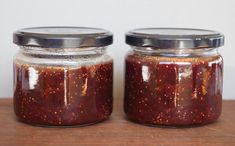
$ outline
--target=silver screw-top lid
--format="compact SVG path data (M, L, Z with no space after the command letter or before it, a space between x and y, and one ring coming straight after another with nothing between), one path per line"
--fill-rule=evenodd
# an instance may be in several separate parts
M130 31L126 33L126 43L132 46L143 47L152 47L158 49L185 49L189 48L193 49L202 48L210 48L219 47L224 45L224 36L216 31L199 29L179 28L143 28L139 29L135 29Z
M106 30L98 28L78 27L32 27L34 28L29 28L21 29L13 33L13 42L18 45L23 46L37 47L48 48L69 48L90 47L99 47L106 46L112 44L113 40L113 37L112 33Z

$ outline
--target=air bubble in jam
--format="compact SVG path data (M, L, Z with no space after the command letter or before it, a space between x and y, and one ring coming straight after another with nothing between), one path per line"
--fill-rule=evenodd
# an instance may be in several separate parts
M23 63L19 61L15 60L14 65L14 106L15 112L19 120L34 125L63 126L83 125L95 123L107 119L112 111L112 106L113 98L112 94L113 82L112 83L113 75L113 62L111 61L89 66L74 67L37 65Z

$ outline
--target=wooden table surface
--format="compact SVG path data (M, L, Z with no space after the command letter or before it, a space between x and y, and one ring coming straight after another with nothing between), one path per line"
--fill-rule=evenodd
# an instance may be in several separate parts
M0 146L6 146L10 145L15 146L42 146L53 145L57 146L94 145L107 145L111 146L114 145L118 146L127 145L143 145L147 146L154 145L176 145L180 146L187 145L209 145L213 146L218 145L235 146L235 101L223 101L223 111L222 115L218 121L212 124L200 127L192 128L169 128L149 127L133 123L126 120L122 108L122 99L115 99L114 111L110 119L101 123L89 126L70 128L53 128L37 127L24 124L17 121L13 112L12 99L0 99Z

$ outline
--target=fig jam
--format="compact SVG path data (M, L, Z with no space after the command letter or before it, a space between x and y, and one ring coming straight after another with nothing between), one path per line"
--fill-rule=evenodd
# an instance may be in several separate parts
M76 68L70 67L65 67L23 64L19 62L14 62L14 73L15 77L14 106L15 112L19 120L30 124L43 125L53 125L51 126L62 125L66 126L73 125L79 125L95 123L107 119L112 111L112 104L113 100L112 95L112 90L113 62L108 62L90 66L84 66Z
M128 118L129 119L139 123L177 126L182 125L182 126L204 124L215 121L221 113L222 95L222 80L223 68L222 59L220 56L191 58L181 58L169 57L171 58L136 55L127 55L126 61L125 91L125 103L124 108Z
M14 71L14 95L13 100L15 113L18 120L31 125L48 126L77 126L93 124L107 119L112 112L113 102L113 59L107 53L107 47L113 43L113 34L105 29L82 27L58 27L34 27L21 29L13 33L13 42L19 46L19 50L14 57L13 65Z
M196 126L207 124L216 121L219 117L221 113L222 107L223 73L223 60L217 49L224 45L224 36L216 31L200 29L182 28L141 28L132 30L126 33L126 43L131 46L131 49L127 55L125 61L125 83L124 106L124 110L128 119L141 124L147 125L183 127Z

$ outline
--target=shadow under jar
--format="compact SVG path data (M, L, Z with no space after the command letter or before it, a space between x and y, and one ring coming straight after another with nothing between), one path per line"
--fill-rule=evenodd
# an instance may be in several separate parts
M124 108L126 115L129 120L143 124L150 125L175 126L194 126L201 125L213 122L218 119L221 113L222 97L223 69L223 60L217 49L224 44L224 36L217 32L208 30L194 29L168 28L148 28L144 29L136 29L126 33L126 43L130 45L132 49L127 55L125 61L125 87Z
M85 125L99 122L108 118L112 111L113 98L112 94L113 86L113 62L110 56L106 52L107 46L112 44L112 34L105 30L96 28L74 27L40 27L36 28L28 28L19 30L14 33L14 43L19 45L20 49L14 58L14 110L17 117L20 121L33 125L56 126L66 126Z

